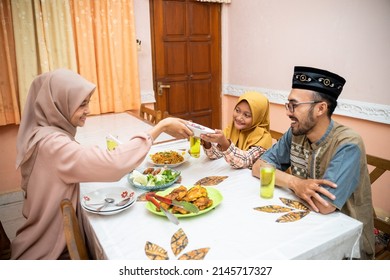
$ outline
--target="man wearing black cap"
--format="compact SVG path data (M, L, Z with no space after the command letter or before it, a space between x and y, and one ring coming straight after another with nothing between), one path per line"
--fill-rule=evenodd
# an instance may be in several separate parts
M337 99L341 92L345 83L345 79L336 74L320 69L308 67L297 66L294 70L292 89L288 97L288 103L285 104L287 116L291 119L291 124L289 129L282 138L263 154L261 158L253 166L251 175L259 177L261 163L266 162L274 164L278 170L276 174L276 185L290 189L297 195L308 203L315 211L325 214L338 210L364 223L362 238L361 259L368 259L373 258L375 245L373 219L373 209L371 195L371 188L366 160L366 155L363 141L359 135L351 129L335 122L331 117L337 105ZM285 172L289 167L291 171L291 175Z

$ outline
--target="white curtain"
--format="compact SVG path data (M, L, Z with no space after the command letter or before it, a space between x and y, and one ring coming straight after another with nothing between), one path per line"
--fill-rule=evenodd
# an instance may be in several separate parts
M196 1L203 2L208 2L223 3L231 3L231 0L198 0Z

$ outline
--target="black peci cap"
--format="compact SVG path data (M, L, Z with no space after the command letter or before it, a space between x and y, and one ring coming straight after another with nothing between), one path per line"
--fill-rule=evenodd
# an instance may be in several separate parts
M294 71L292 82L292 88L311 90L329 95L337 100L338 96L340 95L346 80L340 76L334 73L325 70L309 67L299 66L295 66Z

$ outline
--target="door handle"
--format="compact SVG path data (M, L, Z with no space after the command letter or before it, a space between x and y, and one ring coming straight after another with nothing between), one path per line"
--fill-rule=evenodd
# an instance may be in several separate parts
M169 89L170 87L170 85L165 85L161 83L163 82L158 82L157 84L158 90L158 94L160 97L163 93L163 89Z

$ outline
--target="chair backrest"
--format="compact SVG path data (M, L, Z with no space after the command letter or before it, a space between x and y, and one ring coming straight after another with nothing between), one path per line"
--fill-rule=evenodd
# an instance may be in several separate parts
M141 104L140 109L140 117L145 120L153 124L157 124L162 118L162 114L160 110L156 110L146 107L145 104Z
M77 217L75 211L71 202L69 199L63 199L61 202L61 207L63 218L64 232L66 240L68 250L71 260L85 260L89 259L88 252L86 246L84 242L83 236L79 226Z
M370 173L370 179L371 185L387 171L390 171L390 160L385 159L370 155L367 155L367 164L373 166L374 168ZM384 222L386 221L379 219L375 214L375 220L374 220L376 228L390 234L390 223Z
M367 155L367 164L374 167L370 174L370 179L371 185L387 171L390 171L390 160L385 159L370 155ZM390 223L376 216L375 209L374 210L374 227L378 230L390 236ZM376 254L376 259L381 259L384 255L386 259L390 257L390 242L386 246L385 251L379 252L381 254Z
M170 115L168 111L164 111L162 118L163 119L170 117L174 117Z
M271 137L277 141L283 136L283 133L273 130L270 130L271 136Z
M6 260L10 259L11 255L11 250L10 241L2 225L1 220L0 223L0 260Z

